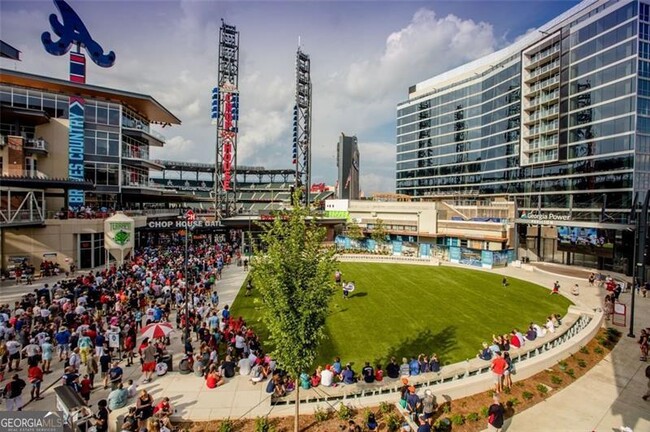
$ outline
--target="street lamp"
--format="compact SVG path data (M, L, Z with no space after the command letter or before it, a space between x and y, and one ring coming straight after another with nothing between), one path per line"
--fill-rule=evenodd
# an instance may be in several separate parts
M189 308L189 304L193 296L190 293L190 285L188 255L188 241L190 233L190 228L195 219L194 211L188 210L184 216L185 222L185 240L184 263L184 272L186 293L185 304L185 344L190 340Z

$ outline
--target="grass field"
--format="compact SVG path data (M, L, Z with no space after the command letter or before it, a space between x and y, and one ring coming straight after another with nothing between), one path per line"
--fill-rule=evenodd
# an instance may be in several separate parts
M490 340L493 333L504 334L516 327L523 331L532 320L542 324L550 313L565 314L571 302L562 296L551 296L548 289L522 280L510 279L506 289L501 284L502 276L469 269L390 264L340 263L343 279L355 281L356 288L345 301L339 289L333 296L326 326L327 339L322 342L316 365L330 363L337 354L344 362L353 361L358 372L366 361L379 362L384 366L392 355L399 359L405 356L436 353L443 364L453 363L476 355L481 346L481 342ZM243 288L231 308L234 316L243 316L265 341L267 333L263 323L258 321L260 304L254 302L257 292L253 290L253 296L245 297Z

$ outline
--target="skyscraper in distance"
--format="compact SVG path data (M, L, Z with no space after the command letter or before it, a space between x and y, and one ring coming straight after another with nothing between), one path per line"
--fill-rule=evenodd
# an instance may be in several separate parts
M341 132L337 147L337 164L338 170L336 194L339 199L359 199L360 190L359 179L359 161L360 157L358 147L357 136L347 136Z

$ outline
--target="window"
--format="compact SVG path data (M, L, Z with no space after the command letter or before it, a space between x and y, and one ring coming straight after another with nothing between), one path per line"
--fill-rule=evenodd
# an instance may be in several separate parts
M639 3L639 19L642 21L646 21L646 22L650 21L650 5L643 3Z
M650 40L650 24L644 23L639 23L639 38L643 40Z

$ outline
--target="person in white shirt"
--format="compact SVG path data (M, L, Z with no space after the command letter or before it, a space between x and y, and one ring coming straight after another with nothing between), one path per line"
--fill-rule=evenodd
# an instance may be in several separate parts
M21 348L21 344L13 339L13 335L5 344L6 349L9 356L9 362L8 371L10 372L14 369L20 371ZM15 365L12 369L12 365L15 361Z
M238 361L238 365L240 374L244 376L248 376L249 375L251 370L251 366L247 357L244 357Z
M540 338L545 336L546 334L546 330L537 324L533 324L533 328L536 333L537 338Z
M554 333L555 331L555 326L553 322L552 317L548 317L548 319L545 326L547 330L551 333Z
M331 366L327 364L326 368L321 371L321 380L320 384L326 387L330 387L331 386L333 382L334 374L331 370Z

